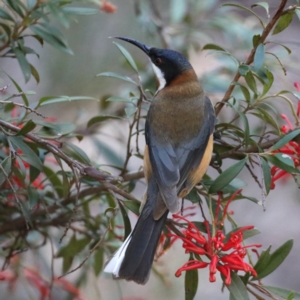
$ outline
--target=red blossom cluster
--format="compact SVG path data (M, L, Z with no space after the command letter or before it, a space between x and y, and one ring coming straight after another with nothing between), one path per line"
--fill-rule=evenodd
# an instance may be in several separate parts
M223 211L223 217L221 223L217 223L215 218L213 226L217 228L216 233L212 234L208 220L203 221L206 229L207 236L204 236L195 225L184 217L177 215L173 215L173 217L185 221L188 225L187 229L183 232L183 236L175 236L183 241L183 247L186 253L193 253L200 256L205 256L199 259L191 260L186 263L176 271L175 276L178 277L185 271L209 267L210 274L209 278L210 282L216 282L216 274L218 270L225 278L224 282L227 286L231 284L231 271L239 271L250 272L253 277L257 276L256 271L247 263L244 260L247 253L245 248L256 247L262 247L258 244L243 246L243 232L254 228L254 226L245 226L231 233L229 238L227 238L219 227L223 227L223 221L227 212L227 209L229 204L241 190L239 190L232 195ZM221 192L219 193L218 206L220 205ZM216 208L216 216L218 215L219 207Z
M288 155L293 161L296 168L300 165L300 144L295 141L291 141L279 149L272 152L275 153L280 153ZM271 183L271 189L275 189L275 182L284 176L289 174L287 171L283 170L276 166L271 167L271 174L272 178ZM285 120L286 121L286 125L284 125L280 128L282 133L286 134L295 128L293 126L289 119L285 114L281 114L281 118ZM297 110L297 115L299 119L300 113L300 101L298 101ZM300 91L300 85L298 82L293 83L299 93Z
M117 7L115 5L108 1L102 0L101 1L100 10L105 12L108 13L114 13L116 11Z
M32 285L34 287L39 291L40 295L40 300L45 300L50 298L51 292L51 285L48 281L43 278L37 270L31 268L25 267L21 270L24 276ZM53 281L53 285L61 288L68 292L74 296L73 300L87 300L82 295L79 289L71 283L65 279L55 277ZM17 278L18 278L18 274L12 270L5 270L0 272L0 280L8 282L10 290L12 291L16 284Z

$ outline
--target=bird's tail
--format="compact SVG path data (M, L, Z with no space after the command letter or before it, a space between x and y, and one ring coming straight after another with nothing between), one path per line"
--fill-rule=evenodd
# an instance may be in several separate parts
M119 249L105 267L104 272L112 273L115 278L125 279L129 281L133 281L139 284L145 284L148 280L156 249L168 212L167 210L159 220L154 220L153 213L157 198L160 197L158 186L154 179L149 181L148 186L147 199L136 225L134 229Z

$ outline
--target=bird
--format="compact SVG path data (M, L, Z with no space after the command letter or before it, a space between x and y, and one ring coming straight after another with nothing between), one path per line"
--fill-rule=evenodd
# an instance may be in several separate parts
M205 95L192 66L182 53L173 50L150 47L134 39L119 36L115 38L132 44L142 50L149 58L157 79L158 86L150 105L146 119L145 126L144 173L147 185L147 189L145 193L145 202L137 222L133 230L105 266L104 272L112 273L114 279L123 279L144 285L148 281L158 243L169 212L176 213L180 210L180 199L185 197L202 178L207 170L211 160L213 149L213 135L216 117L213 106L209 98Z

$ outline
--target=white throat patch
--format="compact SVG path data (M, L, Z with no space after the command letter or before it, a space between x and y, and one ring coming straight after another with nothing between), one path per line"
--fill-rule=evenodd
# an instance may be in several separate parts
M164 77L164 73L156 66L152 63L151 63L156 76L159 82L159 86L155 94L159 93L157 92L159 91L165 87L166 83L166 81Z

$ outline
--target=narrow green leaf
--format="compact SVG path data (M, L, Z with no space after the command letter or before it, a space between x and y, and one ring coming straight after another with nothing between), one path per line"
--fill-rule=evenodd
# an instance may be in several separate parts
M0 18L5 19L9 21L15 22L14 20L8 12L2 8L0 8Z
M21 8L22 7L22 3L20 1L16 0L6 0L8 5L20 16L23 18L24 16L24 14Z
M266 94L269 90L273 84L274 80L274 77L272 73L265 67L265 72L268 80L269 81L264 83L264 84L262 96Z
M271 185L271 174L270 170L271 170L269 165L267 161L262 157L261 158L261 165L263 173L265 187L266 193L267 194L269 193Z
M239 8L245 10L250 13L254 15L259 21L263 28L265 27L265 25L261 18L252 10L244 6L237 4L231 3L227 3L229 4L224 4L221 6L231 6Z
M169 14L171 18L171 22L173 23L177 23L181 22L186 14L188 6L189 5L185 2L187 1L177 0L171 0L170 3L170 12Z
M51 169L46 166L43 166L43 171L47 178L51 183L53 187L57 193L60 197L63 197L64 191L63 191L64 189L61 181L57 175L57 172L55 172Z
M11 170L11 158L12 157L8 156L1 162L0 175L0 187L7 179L7 175L9 175Z
M93 97L83 96L47 96L49 97L44 97L39 100L39 106L49 105L49 104L66 102L79 101L91 100L95 101L99 101L99 99Z
M223 48L215 44L208 43L210 44L206 44L202 49L203 50L213 50L222 51L226 52L227 51Z
M126 116L129 117L136 113L137 109L137 107L126 107L125 110Z
M298 129L296 130L286 134L283 138L279 140L276 144L272 146L270 150L272 151L277 150L284 146L285 145L294 138L300 134L300 129Z
M127 237L128 237L131 232L131 224L129 218L125 209L120 201L118 201L120 210L123 218L124 226L124 239L125 241Z
M248 120L245 114L241 112L237 111L237 112L239 115L244 124L244 142L246 148L249 144L250 136L250 132Z
M293 300L300 300L300 293L298 292L293 291L282 288L270 286L265 286L264 284L264 288L271 292L272 293L284 298L287 299L287 298L292 292L294 293L294 297Z
M22 136L29 132L31 132L36 126L36 124L31 120L29 120L20 130L17 134L14 135L17 136Z
M261 6L262 7L266 10L267 16L267 18L270 18L269 9L269 4L266 2L258 2L254 4L250 7L252 8L257 6Z
M37 1L38 0L27 0L27 4L28 10L30 10L36 5Z
M87 237L77 240L74 234L68 245L64 246L60 249L56 255L56 257L73 257L77 255L89 244L90 240L91 239Z
M125 58L134 71L138 74L138 69L135 62L132 57L130 53L122 46L119 44L115 42L114 43L118 48Z
M270 245L266 250L262 251L257 262L254 267L254 268L258 275L259 276L261 272L263 272L269 263L271 255L270 253L271 247Z
M300 173L300 171L299 170L295 168L294 163L292 159L289 155L280 153L278 153L274 155L265 155L264 157L270 162L274 165L285 171L289 173Z
M122 201L124 205L124 206L134 213L134 214L139 215L140 208L141 202L136 201L132 200L124 200Z
M252 41L253 47L257 47L260 41L261 37L261 35L257 34L252 37Z
M251 99L250 93L247 87L246 87L238 82L233 82L230 84L234 85L239 86L244 96L246 101L249 103Z
M226 286L227 288L235 299L238 300L248 300L250 299L248 294L247 289L240 277L238 276L236 272L231 271L231 284L228 286ZM223 280L225 279L223 275L222 276Z
M133 84L138 85L135 81L130 78L126 76L121 75L113 72L105 72L103 73L97 74L96 76L106 77L110 77L119 79Z
M289 254L293 246L293 241L294 240L290 239L277 249L270 255L268 263L262 271L257 274L259 275L252 280L259 280L265 277L277 269Z
M246 72L245 76L244 76L247 83L250 89L256 94L258 94L257 89L257 87L255 79L253 75L252 71L248 70L250 71Z
M80 7L64 7L62 8L65 13L75 15L91 15L99 13L99 9L94 8Z
M40 79L39 74L35 67L34 66L30 64L30 71L32 75L38 84L40 81Z
M99 123L103 122L107 120L113 119L118 120L122 120L122 118L117 116L103 115L102 116L98 116L94 117L88 121L87 126L87 128L91 127L91 126L96 124Z
M25 161L32 166L41 171L43 166L39 157L23 140L22 137L15 136L11 136L9 137L10 141L14 144L14 146L21 150L23 154L19 155L21 159Z
M40 27L36 25L30 25L29 28L33 33L40 37L46 42L52 46L64 52L69 54L73 54L72 50L69 48L68 47L58 36L53 34L53 33L48 31L44 28Z
M103 267L104 259L104 252L103 248L99 247L94 253L94 260L93 267L95 275L98 276L100 273Z
M90 164L91 163L89 158L83 150L77 146L71 143L67 142L64 143L67 147L64 152L65 152L76 159L86 164Z
M289 48L283 44L276 41L270 41L268 42L273 43L281 46L289 53L287 54L291 54L291 52L292 52L290 48Z
M261 68L263 66L265 54L265 48L263 43L262 43L260 44L259 44L256 50L254 58L254 68L257 70Z
M13 78L8 75L7 75L13 83L16 88L20 94L21 93L24 91L21 88ZM22 99L25 105L28 106L29 106L29 102L25 94L23 95L22 95Z
M289 26L292 21L294 15L294 11L283 14L281 17L280 17L273 31L272 35L278 34L279 33L286 29Z
M128 103L132 103L132 100L130 99L125 98L121 97L109 97L109 98L105 100L108 102L121 102Z
M197 204L202 202L200 197L196 189L197 188L193 188L189 193L186 197L185 195L185 199L189 200L193 203L197 203Z
M247 157L242 160L231 166L218 176L212 184L209 190L209 193L215 193L222 190L222 188L223 188L227 185L238 175L245 165L247 160Z
M193 270L186 271L185 274L185 300L193 300L197 292L198 286L198 270L196 269L191 269ZM191 252L189 260L193 260L194 258L192 254Z

